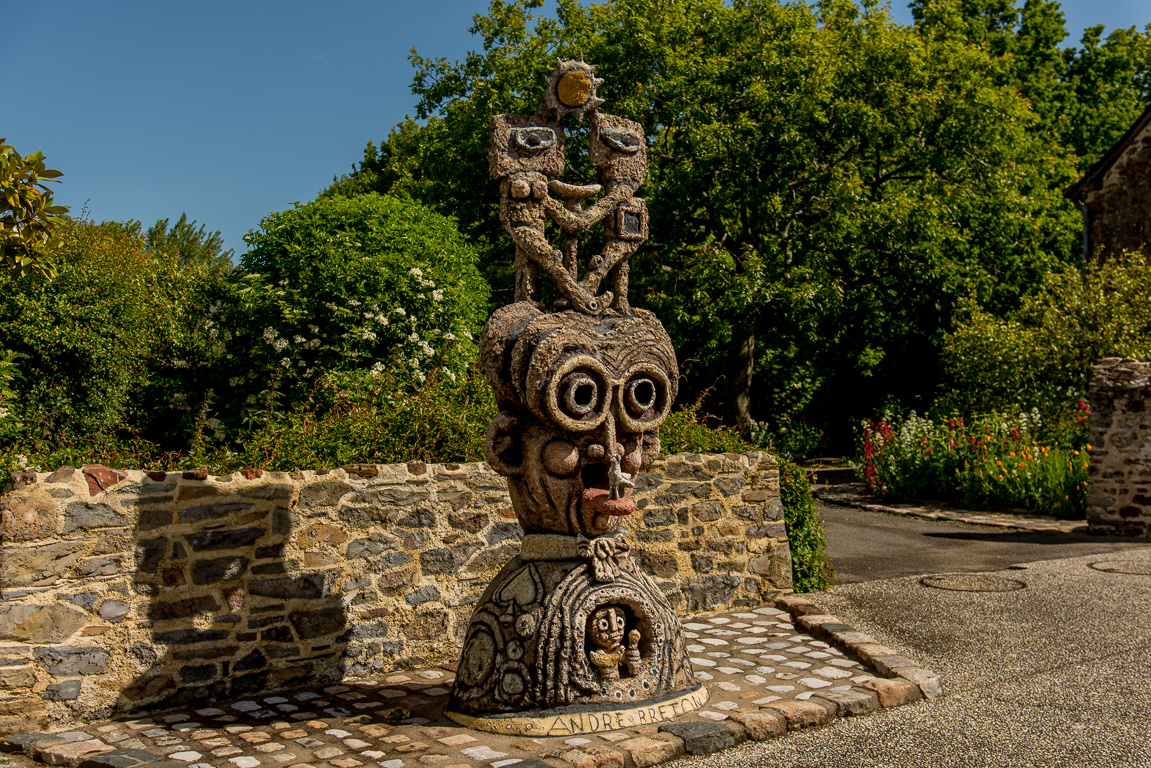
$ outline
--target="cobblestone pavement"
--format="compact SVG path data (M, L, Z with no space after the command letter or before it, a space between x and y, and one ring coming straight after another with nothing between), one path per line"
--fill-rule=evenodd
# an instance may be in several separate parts
M920 699L920 688L902 679L887 680L834 646L807 633L800 624L831 640L834 630L859 636L856 644L874 642L802 599L786 598L780 603L792 613L765 607L694 618L683 624L696 677L708 688L709 700L701 709L675 721L570 737L528 738L485 733L464 728L444 718L442 712L454 677L451 668L426 668L337 685L93 724L78 732L29 734L0 739L0 747L30 756L42 763L98 768L128 768L150 762L175 768L466 768L477 766L537 768L542 764L583 768L641 768L688 754L704 754L751 739L767 739L801 727L826 724L836 717L864 713ZM872 665L889 668L908 660L874 659Z
M973 511L949 506L943 503L930 501L898 502L881 502L866 491L866 486L860 483L813 486L813 494L826 503L897 515L904 515L944 521L951 521L982 525L1018 531L1057 533L1079 533L1088 531L1084 520L1068 520L1026 512Z

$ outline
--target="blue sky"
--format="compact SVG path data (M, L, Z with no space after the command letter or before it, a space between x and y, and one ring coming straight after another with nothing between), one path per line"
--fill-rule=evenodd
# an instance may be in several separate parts
M334 177L360 159L366 141L383 139L392 126L414 111L408 50L414 45L422 55L458 59L476 44L467 32L473 14L487 10L484 0L330 0L325 4L295 0L202 0L194 4L141 0L24 2L2 0L4 41L0 48L0 72L4 72L5 94L0 103L0 135L24 154L42 148L50 166L65 173L55 197L78 214L86 204L92 219L141 219L147 226L159 218L178 218L181 213L222 232L227 246L244 253L243 237L264 215L313 198ZM1102 23L1109 29L1151 23L1151 4L1144 0L1063 0L1072 44L1087 25ZM897 1L892 12L897 21L911 22L905 6Z

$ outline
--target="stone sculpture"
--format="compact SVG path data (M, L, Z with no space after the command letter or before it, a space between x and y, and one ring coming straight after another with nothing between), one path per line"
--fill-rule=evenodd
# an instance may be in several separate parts
M500 408L487 433L486 458L496 471L507 477L514 510L525 533L520 553L495 577L472 615L446 715L457 721L483 730L539 735L620 728L666 719L702 705L707 694L692 677L680 624L656 584L636 566L620 521L636 509L629 492L636 474L659 455L659 429L675 398L679 379L674 349L659 320L651 312L632 308L627 301L629 259L647 237L647 207L634 194L646 178L646 141L640 124L600 112L593 66L581 61L560 61L535 116L499 115L492 120L488 166L500 186L500 218L516 246L516 301L492 313L479 341L479 359ZM602 183L575 187L557 179L565 167L563 117L588 118L590 159ZM579 237L598 224L604 228L604 248L580 270ZM550 275L559 295L551 312L541 301L540 274ZM563 248L553 248L545 230L549 219L563 231ZM582 202L602 192L586 210ZM610 290L598 292L605 278Z

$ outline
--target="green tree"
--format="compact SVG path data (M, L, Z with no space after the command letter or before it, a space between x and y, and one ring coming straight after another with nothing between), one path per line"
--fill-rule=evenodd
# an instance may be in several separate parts
M154 248L172 249L179 257L182 265L207 265L222 269L231 269L234 249L223 249L223 237L219 231L208 232L204 224L197 225L196 220L188 221L187 213L183 213L175 224L169 225L169 218L160 219L146 231L145 238L149 247Z
M1105 38L1102 24L1084 29L1077 47L1061 48L1066 33L1065 18L1059 0L1026 0L1020 5L1013 0L913 0L911 7L917 26L925 35L957 37L981 48L1000 61L998 83L1015 88L1029 100L1040 119L1037 129L1047 134L1054 148L1075 155L1079 171L1084 171L1103 156L1151 102L1151 26L1113 30Z
M45 182L57 181L62 172L46 168L42 151L22 156L4 139L0 137L0 262L18 276L36 272L50 277L56 273L50 257L61 246L56 232L69 208L53 204L53 196Z
M18 278L14 272L0 272L0 347L17 353L16 367L20 376L9 384L16 395L6 404L21 423L19 441L30 454L78 444L102 433L107 439L146 432L153 419L165 421L168 414L156 405L179 390L170 387L163 395L155 391L165 370L184 370L194 366L185 328L205 310L196 297L202 295L203 271L183 268L169 252L149 249L141 236L132 233L122 224L67 220L59 227L59 245L54 257L59 274L51 281L42 273Z
M1134 27L1114 30L1103 39L1104 26L1093 26L1084 31L1079 47L1065 51L1066 69L1064 77L1068 89L1067 106L1061 111L1060 130L1063 138L1080 159L1080 171L1085 170L1102 158L1151 103L1151 23L1141 32Z
M365 155L364 165L332 186L335 194L365 182L404 192L460 219L461 229L488 249L488 273L498 290L506 288L512 250L494 213L498 195L486 177L487 125L493 113L535 111L542 80L557 59L584 55L604 78L605 110L640 121L649 131L650 180L641 190L652 211L653 235L640 251L633 272L633 302L657 309L687 361L685 395L690 397L724 377L729 418L737 424L817 407L831 418L867 408L890 391L904 398L927 397L937 377L937 350L957 298L978 289L991 306L1010 307L1053 266L1075 253L1076 215L1054 190L1072 174L1066 158L1043 143L1034 114L1015 88L1002 84L1002 59L954 34L930 34L894 25L879 8L832 0L813 7L755 0L560 2L554 19L534 15L539 2L495 0L473 23L483 49L455 62L413 56L420 127L407 123ZM572 161L583 139L576 129L566 177L575 184L595 180L591 168Z
M943 361L948 389L944 404L964 414L1015 407L1023 408L1056 406L1085 395L1091 367L1107 356L1145 358L1151 355L1151 264L1135 256L1125 264L1109 262L1101 266L1092 263L1083 274L1073 268L1049 275L1045 290L1027 297L1018 309L1005 317L989 312L973 299L963 301L954 332L948 335L943 346Z

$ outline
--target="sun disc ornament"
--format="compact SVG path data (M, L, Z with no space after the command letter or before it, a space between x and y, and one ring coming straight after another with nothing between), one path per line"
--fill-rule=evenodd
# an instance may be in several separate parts
M548 83L541 109L546 113L554 110L559 118L571 115L581 120L586 113L599 107L604 101L596 96L596 87L605 81L594 76L595 67L584 62L582 58L578 60L558 61L558 67L548 79Z

